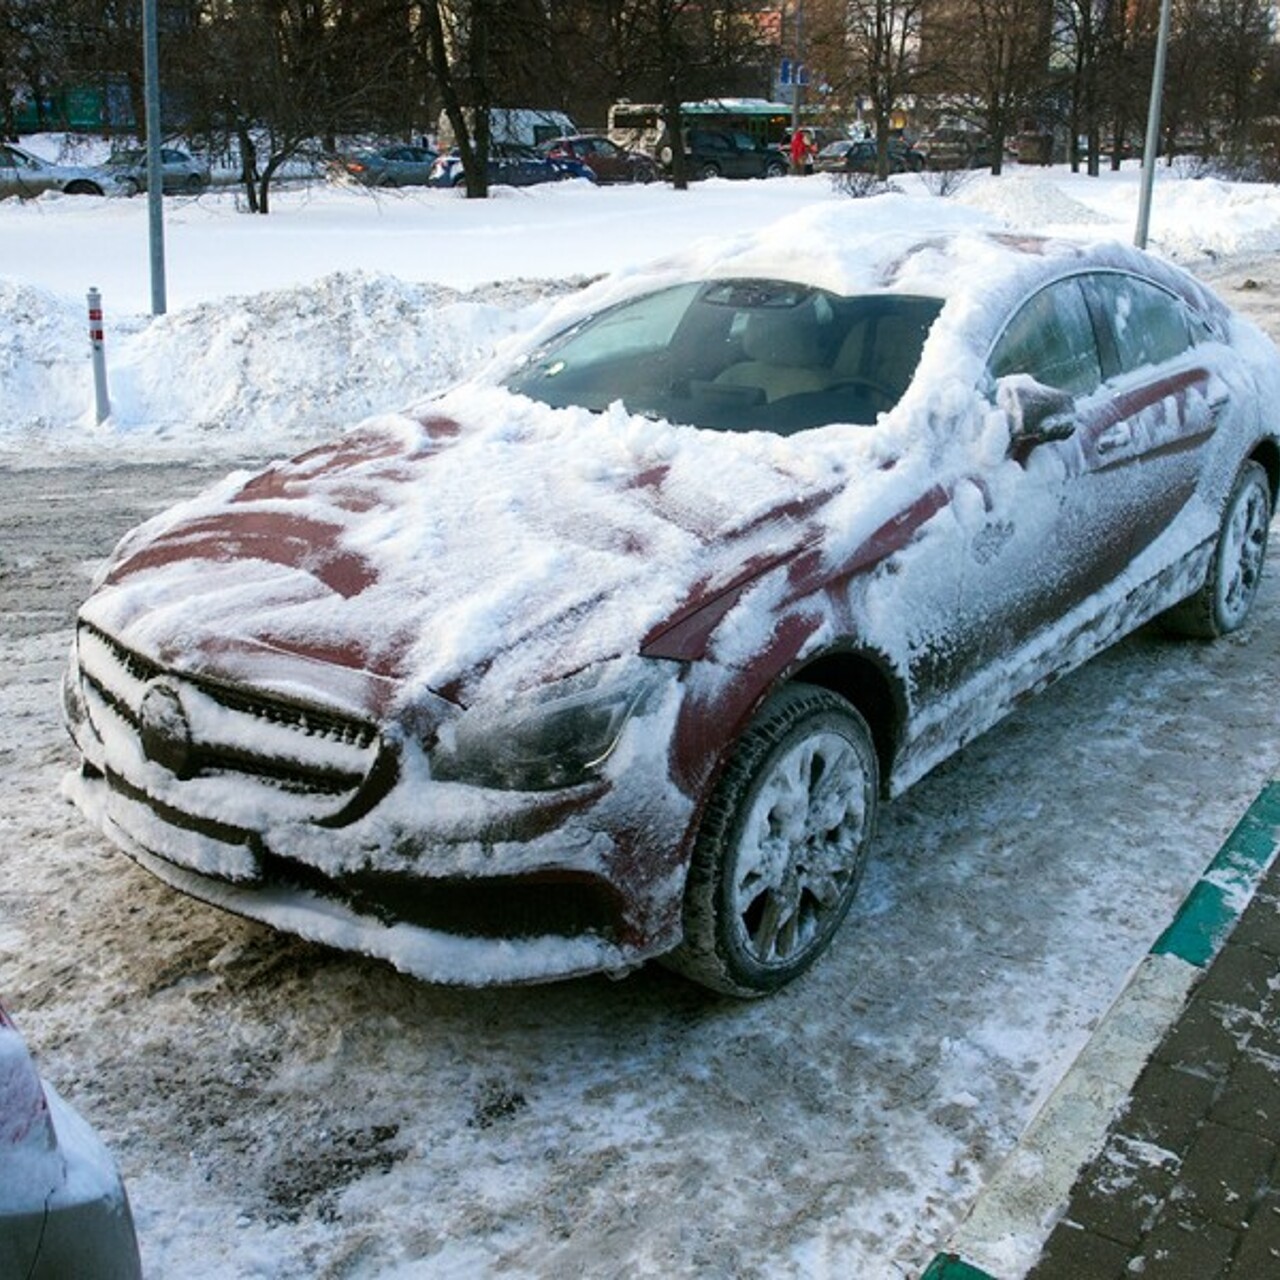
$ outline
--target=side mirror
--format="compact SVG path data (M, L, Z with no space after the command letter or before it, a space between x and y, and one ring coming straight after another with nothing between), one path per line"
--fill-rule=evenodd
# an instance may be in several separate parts
M1074 433L1076 425L1074 397L1068 392L1047 386L1026 375L1018 374L1000 379L997 384L996 403L1009 420L1011 440L1017 453L1024 455L1037 445L1049 441L1066 439Z

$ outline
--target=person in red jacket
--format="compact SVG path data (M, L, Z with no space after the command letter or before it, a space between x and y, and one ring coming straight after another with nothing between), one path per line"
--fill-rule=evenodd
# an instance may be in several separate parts
M813 170L813 157L817 150L808 133L802 129L796 129L792 135L789 149L792 174L811 174Z

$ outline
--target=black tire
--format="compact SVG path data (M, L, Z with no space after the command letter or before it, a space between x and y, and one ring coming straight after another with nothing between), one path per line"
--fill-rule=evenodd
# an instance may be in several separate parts
M695 174L696 178L705 180L706 179L717 178L721 176L721 171L719 166L712 162L705 162L697 166Z
M184 192L189 195L199 195L204 189L204 182L198 174L192 173L185 178L183 185Z
M717 992L754 998L777 990L807 970L827 948L856 894L875 822L879 783L877 758L865 720L846 700L823 688L797 682L770 696L738 740L705 810L691 859L683 905L684 939L665 962L690 979ZM773 857L760 857L765 840Z
M83 180L74 180L67 185L65 189L66 194L81 195L90 195L101 196L103 192L101 187L91 181Z
M1273 512L1271 488L1265 469L1256 461L1246 461L1241 467L1224 508L1209 570L1203 585L1192 595L1162 616L1162 622L1171 632L1195 638L1214 639L1238 630L1246 622L1256 597L1266 555L1269 528Z
M785 176L788 170L786 165L779 161L767 163L763 176L767 179Z

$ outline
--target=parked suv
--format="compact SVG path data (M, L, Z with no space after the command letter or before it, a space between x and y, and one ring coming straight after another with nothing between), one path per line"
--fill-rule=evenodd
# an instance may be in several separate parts
M785 175L788 168L787 162L776 149L758 143L748 135L738 131L695 130L688 131L686 153L689 173L696 178L767 178ZM669 154L669 148L659 150L659 158Z

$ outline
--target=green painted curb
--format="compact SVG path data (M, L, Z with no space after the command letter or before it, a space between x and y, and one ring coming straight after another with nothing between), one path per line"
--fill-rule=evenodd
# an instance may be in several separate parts
M1185 899L1174 918L1150 950L1149 955L1170 955L1203 970L1223 946L1280 847L1280 780L1272 780L1259 793ZM940 1253L934 1258L919 1280L996 1280L993 1276L952 1253Z
M1264 787L1181 906L1172 923L1151 948L1151 954L1175 956L1195 966L1205 968L1231 932L1251 891L1274 857L1280 840L1280 782L1273 781Z
M962 1261L959 1257L953 1254L938 1254L921 1277L921 1280L994 1280L988 1273Z

